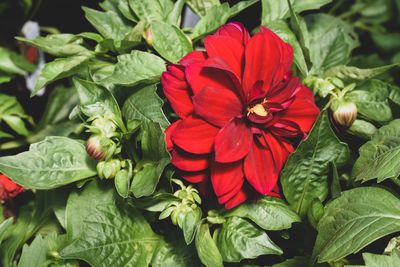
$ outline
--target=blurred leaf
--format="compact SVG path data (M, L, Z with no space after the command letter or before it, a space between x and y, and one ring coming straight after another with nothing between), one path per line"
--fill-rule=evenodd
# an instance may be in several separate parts
M34 39L30 39L18 37L16 39L37 47L50 54L56 56L64 57L65 56L80 55L82 56L89 55L91 52L85 48L82 44L82 38L72 34L51 34L44 37L38 37Z
M25 58L10 50L3 47L0 47L0 72L3 72L9 74L25 75L28 72L33 72L36 68L37 67L28 62Z
M149 23L155 20L164 21L172 11L174 7L172 0L143 0L139 1L135 0L129 0L129 4L134 12L139 18L147 23Z
M367 80L373 78L394 68L398 66L398 64L391 64L393 65L388 65L374 68L362 69L356 67L350 66L337 66L332 68L328 70L324 73L324 77L336 77L348 83Z

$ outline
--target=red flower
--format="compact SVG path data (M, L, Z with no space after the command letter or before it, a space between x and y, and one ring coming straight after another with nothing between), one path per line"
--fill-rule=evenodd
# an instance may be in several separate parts
M20 186L16 184L6 176L0 174L0 202L4 202L4 201L15 197L19 194L24 191L23 187Z
M244 185L249 184L258 192L265 195L273 195L277 184L279 174L289 154L294 150L293 141L304 137L312 126L319 112L315 104L312 92L298 81L298 77L293 77L290 69L293 59L292 47L267 28L262 27L260 32L251 37L245 28L240 23L230 23L220 28L215 34L204 38L206 52L196 51L190 53L181 60L179 65L169 65L168 70L161 75L164 92L172 107L180 119L169 127L166 131L168 147L172 155L172 164L182 171L184 179L194 183L205 182L211 173L211 183L220 203L227 208L231 208L243 202L248 197Z

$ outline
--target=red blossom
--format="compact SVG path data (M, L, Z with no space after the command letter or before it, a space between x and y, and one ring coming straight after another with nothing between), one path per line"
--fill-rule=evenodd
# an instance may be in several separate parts
M8 178L7 176L3 175L0 174L0 202L3 202L11 198L13 198L17 196L19 194L24 191L24 188L18 185Z
M293 145L309 131L319 113L312 92L300 82L298 78L293 76L290 70L293 59L292 47L267 28L262 27L260 32L251 37L246 29L240 23L230 23L223 26L214 34L205 38L204 42L206 51L194 51L185 56L177 65L171 64L161 77L164 92L172 107L180 119L171 125L166 131L167 145L172 155L172 164L182 171L183 178L193 183L205 183L211 176L211 183L219 202L229 209L238 205L247 199L249 192L246 188L250 186L263 195L277 195L277 185L279 174L288 156L294 149Z

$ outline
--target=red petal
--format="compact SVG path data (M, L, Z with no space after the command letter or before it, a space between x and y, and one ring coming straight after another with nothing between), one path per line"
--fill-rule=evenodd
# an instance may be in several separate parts
M244 202L247 198L247 194L243 188L241 191L240 191L234 196L225 203L225 208L227 209L231 209L235 207Z
M209 156L207 155L200 155L189 153L179 149L180 148L177 148L171 151L171 163L176 167L184 171L191 172L195 172L205 170L209 165Z
M182 177L187 181L191 183L200 183L206 181L209 175L208 172L204 171L201 171L197 172L181 172L179 173L181 177Z
M178 62L185 67L193 63L196 63L204 61L207 57L206 53L202 51L194 51L189 53Z
M218 89L223 89L230 90L235 87L228 73L224 71L205 67L203 62L201 63L195 63L191 64L187 67L185 71L187 80L191 88L194 95L200 92L203 88L209 86Z
M285 144L284 146L283 142L278 139L272 134L268 132L264 132L264 137L269 148L272 153L274 166L276 170L279 174L286 161L289 154L289 152Z
M218 89L211 87L204 87L203 90L193 97L193 101L195 113L203 118L208 122L220 127L222 127L228 123L231 119L242 114L243 107L241 102L238 96L231 90L222 89Z
M308 88L301 84L301 88L296 95L294 100L282 117L283 119L292 121L298 124L302 132L308 132L312 127L320 112L317 106L316 106L313 94Z
M234 38L235 40L244 45L246 45L246 44L250 38L249 32L247 30L241 23L237 22L231 22L220 27L219 30L213 35L228 36Z
M210 59L215 57L220 58L226 63L228 67L235 75L239 79L241 78L243 70L242 68L244 64L244 46L234 38L228 36L212 35L206 38L204 42L205 48Z
M215 141L215 160L222 163L227 162L231 162L239 160L246 156L248 152L253 141L251 130L247 126L243 119L236 118L232 120L220 130L216 136Z
M214 191L218 198L220 204L224 203L230 199L239 192L242 187L244 180L244 176L242 166L243 161L239 161L231 163L225 164L214 162L211 165L211 180Z
M274 159L270 150L268 150L259 145L254 141L249 152L244 161L244 170L247 181L252 185L255 190L262 194L268 194L274 187L277 183L279 173L276 169L274 163Z
M246 47L245 54L245 60L246 64L243 77L243 86L244 94L249 101L251 91L258 81L262 81L264 93L267 93L269 89L273 87L274 83L280 82L284 77L284 76L290 69L292 61L292 50L291 46L282 41L276 34L271 31L266 29L258 33L251 38Z
M174 65L168 66L168 71L163 73L161 77L161 81L163 88L164 93L176 114L181 118L186 118L189 114L193 112L193 107L191 99L191 91L188 84L184 78L184 71L182 66Z
M204 154L209 153L213 151L214 139L219 129L209 124L202 119L191 116L189 116L180 123L175 129L171 136L173 143L188 152L199 154Z
M174 131L178 125L182 120L178 120L170 125L165 129L166 145L168 151L172 150L174 146L172 140L171 141L171 136Z

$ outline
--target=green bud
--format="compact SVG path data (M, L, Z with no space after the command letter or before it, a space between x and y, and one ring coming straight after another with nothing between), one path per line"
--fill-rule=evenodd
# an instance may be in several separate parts
M104 177L104 178L109 179L114 178L116 175L121 169L121 164L120 160L116 159L111 159L113 160L106 161L102 170Z
M151 47L153 46L153 34L151 29L150 27L144 31L142 35L147 44Z
M330 107L333 113L332 114L334 121L339 125L346 127L350 127L356 119L357 117L357 107L355 103L351 102L341 99L336 99L332 102L331 107Z
M93 158L97 160L102 160L111 158L117 151L117 144L112 140L108 138L98 134L93 134L87 141L86 146L86 150L89 155Z
M114 182L115 182L115 186L119 195L125 198L128 197L129 193L129 188L130 180L132 177L131 175L130 177L128 170L122 169L124 170L121 170L116 174Z
M307 212L307 217L311 225L315 228L317 227L318 223L322 217L324 213L324 207L320 200L318 199L314 199L311 204L310 207Z
M91 122L91 126L89 128L92 132L101 134L108 138L110 138L116 136L117 126L113 120L109 118L103 117L97 117Z
M103 168L104 170L105 163L104 161L100 161L96 166L96 168L99 178L104 179Z

